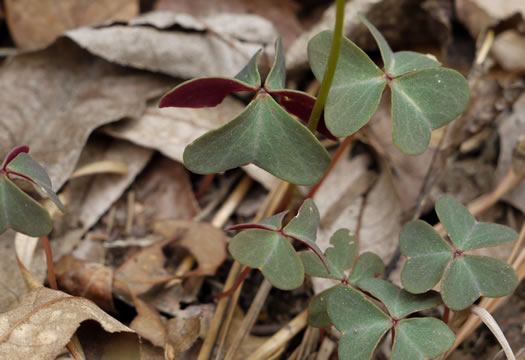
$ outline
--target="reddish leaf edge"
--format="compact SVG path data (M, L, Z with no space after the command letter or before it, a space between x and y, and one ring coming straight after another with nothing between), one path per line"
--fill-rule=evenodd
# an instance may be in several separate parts
M306 93L298 91L285 89L277 90L270 90L266 89L267 92L275 96L279 96L280 98L279 104L289 113L296 116L304 125L307 125L316 100L316 98ZM337 137L330 132L326 126L325 120L323 115L316 130L326 138L335 141L340 141Z
M172 107L187 107L191 108L214 107L218 105L229 95L236 92L254 92L260 89L260 87L255 87L234 78L218 77L208 77L189 80L175 87L164 95L159 102L159 108Z
M10 151L8 155L6 157L2 165L2 170L6 172L8 172L7 167L10 162L18 155L21 153L29 153L30 149L28 145L22 145L17 147Z

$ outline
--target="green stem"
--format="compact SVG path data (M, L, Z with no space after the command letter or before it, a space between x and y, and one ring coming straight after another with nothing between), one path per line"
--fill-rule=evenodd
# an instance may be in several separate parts
M308 127L314 134L318 126L322 112L325 106L328 95L335 73L339 56L342 41L344 17L345 0L336 0L336 19L334 29L334 33L327 65L316 101L310 116L308 124Z

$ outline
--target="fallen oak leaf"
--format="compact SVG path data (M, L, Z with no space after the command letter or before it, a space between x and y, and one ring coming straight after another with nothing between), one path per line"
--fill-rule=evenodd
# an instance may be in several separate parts
M100 324L106 332L134 332L104 312L89 300L68 295L59 291L48 289L43 287L34 290L23 297L19 305L11 311L0 315L0 359L22 360L31 359L37 360L52 359L59 355L75 333L82 322L88 320L94 320Z

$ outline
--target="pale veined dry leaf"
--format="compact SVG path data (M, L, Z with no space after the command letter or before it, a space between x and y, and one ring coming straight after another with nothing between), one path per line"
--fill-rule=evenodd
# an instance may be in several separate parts
M30 292L22 299L17 307L10 311L0 315L0 358L16 360L38 359L53 359L60 353L79 327L81 322L89 319L98 322L106 332L133 332L133 331L105 313L92 302L83 298L73 297L61 292L41 287Z

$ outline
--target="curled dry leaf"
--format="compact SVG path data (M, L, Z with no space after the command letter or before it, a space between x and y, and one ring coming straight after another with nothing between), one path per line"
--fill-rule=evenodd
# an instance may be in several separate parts
M60 289L65 291L72 295L77 296L84 297L93 301L104 310L110 312L115 312L112 296L112 292L113 273L111 269L101 264L77 259L70 255L66 255L61 258L55 266L55 272Z
M508 30L496 36L492 49L494 56L503 69L509 72L514 72L521 73L525 72L525 35L520 34L517 30Z
M95 322L85 322L79 328L77 334L83 347L84 352L86 356L86 360L119 360L123 359L130 360L165 360L163 349L154 346L147 341L141 340L136 334L123 332L113 333L109 334L101 329Z
M200 211L199 206L195 197L189 177L188 173L182 164L165 157L159 156L154 159L144 172L137 180L135 184L137 199L144 207L145 221L157 220L169 218L186 219L191 219L197 215Z
M98 28L82 28L68 32L67 36L92 53L117 64L168 74L176 77L187 78L205 76L231 76L237 73L257 50L265 44L271 43L277 35L271 23L264 19L254 15L227 14L198 19L186 14L183 16L168 12L160 13L156 12L143 15L128 25L116 25ZM182 27L184 31L174 31L178 27Z
M27 294L16 308L6 313L0 315L0 358L13 360L22 359L53 359L60 353L83 321L92 320L98 322L108 333L133 331L105 313L92 302L83 298L73 297L61 292L45 288L39 288Z
M83 26L99 25L111 21L123 21L131 19L139 13L139 0L119 0L110 2L103 0L73 0L61 1L59 5L53 0L43 0L36 2L29 0L6 0L5 9L7 21L10 32L17 46L25 50L34 50L43 48L50 44L59 36L67 30Z
M164 267L166 259L162 249L172 240L160 242L142 250L130 258L115 271L114 278L114 288L124 292L126 294L131 294L136 296L147 292L156 284L167 281L171 278Z
M194 276L213 275L217 269L226 258L226 246L227 240L226 236L222 230L216 228L210 224L204 223L196 223L191 221L181 220L165 220L154 222L153 227L154 231L168 239L175 240L175 244L182 246L190 251L197 261L199 267L184 276Z
M59 189L74 170L77 161L90 133L99 126L125 117L138 117L142 115L146 101L161 94L172 85L172 81L161 76L133 70L114 65L90 55L69 40L61 39L45 50L13 57L3 65L0 71L0 90L5 95L0 98L0 110L2 114L0 121L0 152L5 154L12 148L20 144L28 144L31 148L31 156L46 169L52 181L53 189Z
M475 39L483 30L492 27L516 14L520 14L525 18L525 3L520 0L508 0L503 3L494 2L490 0L459 0L455 2L457 16L462 23L465 24Z
M176 355L181 353L189 349L199 337L201 324L200 313L190 316L178 316L168 320L164 321L158 311L144 301L137 297L133 297L133 301L136 307L137 315L130 325L139 335L148 340L156 346L164 347L167 359L177 359Z

